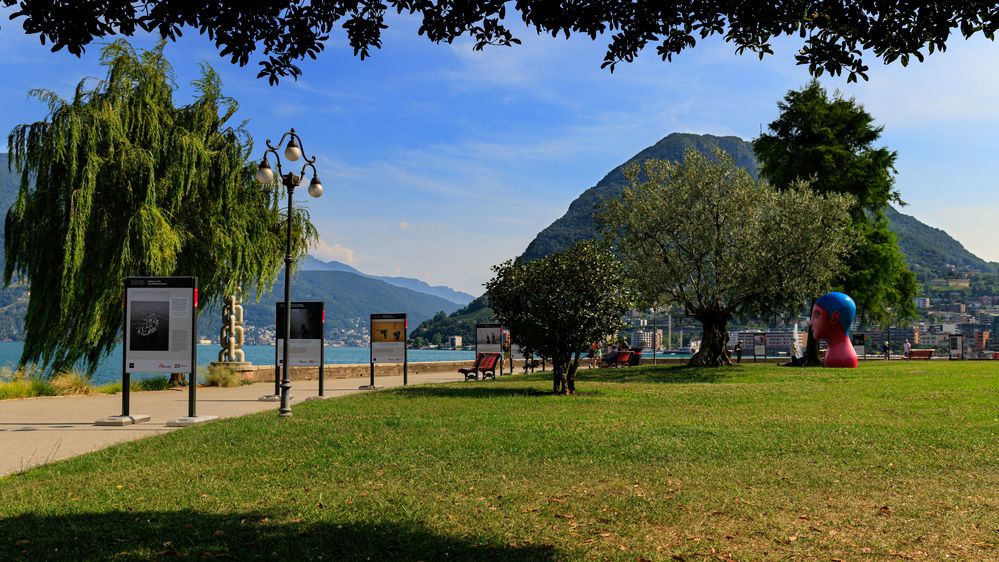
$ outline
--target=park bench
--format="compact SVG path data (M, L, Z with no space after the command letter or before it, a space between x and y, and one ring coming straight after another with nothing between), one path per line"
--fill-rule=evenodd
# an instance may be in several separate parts
M932 358L933 353L934 349L910 349L909 355L909 359L923 359L928 360Z
M477 356L471 368L464 368L458 369L458 372L464 376L466 381L471 380L478 380L480 376L484 379L490 375L495 381L496 375L496 368L500 355L497 353L484 353Z

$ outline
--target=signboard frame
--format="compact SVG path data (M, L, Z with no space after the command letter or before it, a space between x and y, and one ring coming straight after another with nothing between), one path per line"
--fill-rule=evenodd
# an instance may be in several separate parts
M408 319L406 313L371 313L369 320L369 359L370 381L369 385L360 387L362 389L375 389L375 363L397 364L401 362L403 366L403 384L408 386ZM383 330L384 341L376 337L376 330ZM376 324L387 325L383 328L376 328ZM394 349L401 344L401 357L398 354L400 349ZM389 338L389 333L393 334L394 338ZM379 361L378 356L385 358ZM376 344L378 344L376 353Z
M293 321L296 316L296 310L303 311L298 320L299 330L293 326L289 343L289 367L298 366L319 366L319 396L324 396L325 330L325 301L291 301ZM281 301L275 303L275 396L280 396L280 384L279 375L283 360L280 353L283 343L283 337L286 325L283 311L285 302ZM313 354L319 353L317 358L302 358L301 354L297 356L291 356L292 347L291 342L295 341L312 343L300 345L296 351L304 350ZM318 332L319 338L310 337Z
M503 376L503 365L505 357L504 341L504 331L501 323L493 321L494 322L477 322L475 327L476 331L476 358L481 353L496 353L500 354L499 367L500 375ZM483 335L487 335L486 342L483 341ZM482 330L489 330L488 332Z
M127 425L149 420L149 416L132 416L130 409L130 377L132 372L177 373L189 373L188 418L196 419L198 285L196 276L143 276L125 278L123 293L122 404L122 414L97 421L98 425ZM165 354L157 359L156 354Z
M754 364L758 356L762 356L765 360L766 356L767 338L767 333L753 333L753 352Z
M867 334L863 333L855 333L850 335L851 343L857 355L866 359L866 342Z

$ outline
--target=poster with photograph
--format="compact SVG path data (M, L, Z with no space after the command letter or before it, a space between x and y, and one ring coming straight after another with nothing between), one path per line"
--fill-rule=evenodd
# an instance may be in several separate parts
M197 294L196 280L192 277L135 277L126 279L125 296L125 372L162 373L191 373L193 361L193 341L195 337L195 313Z
M503 353L503 333L502 326L497 323L483 323L476 325L476 353Z
M289 366L319 366L322 362L322 353L325 315L323 302L291 302L291 336L289 341L288 362ZM285 307L283 302L277 302L276 307L276 334L277 365L282 365L284 361L283 357L285 325Z
M407 359L406 349L407 333L407 319L405 313L393 313L389 314L372 314L370 321L371 363L405 363Z

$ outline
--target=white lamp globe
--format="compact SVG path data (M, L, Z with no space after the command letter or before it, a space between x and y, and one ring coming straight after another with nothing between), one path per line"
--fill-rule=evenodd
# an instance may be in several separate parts
M311 181L308 190L309 196L316 198L320 197L323 193L324 189L317 176L314 176Z
M288 143L284 153L286 157L289 161L297 161L301 156L301 151L299 147L293 137Z
M274 179L274 174L266 158L259 164L256 174L256 179L263 184L272 184Z

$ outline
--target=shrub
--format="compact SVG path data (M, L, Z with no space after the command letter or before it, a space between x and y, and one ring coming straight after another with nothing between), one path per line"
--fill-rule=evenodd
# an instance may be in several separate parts
M207 375L204 380L204 386L231 387L236 387L241 385L241 381L238 373L230 368L222 366L216 366L214 365L209 367Z
M73 370L67 370L57 374L51 379L50 384L58 395L86 395L91 394L95 390L91 382L90 378L79 371Z

